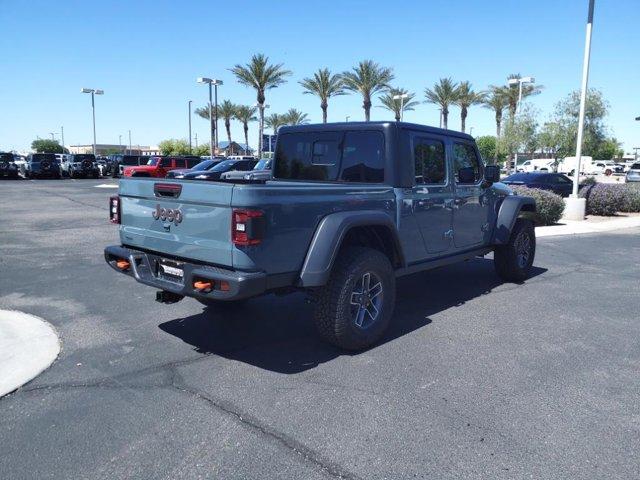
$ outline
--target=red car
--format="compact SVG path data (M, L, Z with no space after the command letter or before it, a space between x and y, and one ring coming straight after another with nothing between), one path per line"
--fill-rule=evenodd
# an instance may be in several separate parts
M194 156L151 156L145 165L126 167L123 172L123 176L128 177L147 177L164 178L169 171L177 169L189 169L201 162L200 157Z

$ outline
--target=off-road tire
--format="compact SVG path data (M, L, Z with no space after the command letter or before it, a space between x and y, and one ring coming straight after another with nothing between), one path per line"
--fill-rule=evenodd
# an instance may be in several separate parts
M360 350L370 346L380 339L389 326L393 313L395 301L395 272L388 258L378 250L361 247L347 247L341 251L333 266L329 280L326 285L315 290L314 295L316 303L314 317L317 330L324 340L345 350ZM355 285L367 271L373 273L379 280L382 285L382 303L379 316L366 328L357 327L353 314L351 301Z
M530 220L522 219L517 219L507 244L496 247L494 253L494 264L497 274L504 280L510 282L521 282L529 277L532 265L535 257L536 241L534 225ZM530 246L526 261L520 258L519 243L523 240L522 236L527 236Z

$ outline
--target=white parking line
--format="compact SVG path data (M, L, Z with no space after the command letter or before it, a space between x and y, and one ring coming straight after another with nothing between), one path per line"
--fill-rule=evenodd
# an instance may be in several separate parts
M94 188L118 188L118 185L116 184L102 184L98 185L94 185Z

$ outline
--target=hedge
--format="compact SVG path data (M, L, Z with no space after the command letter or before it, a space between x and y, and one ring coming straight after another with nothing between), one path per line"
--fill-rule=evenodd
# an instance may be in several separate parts
M549 191L521 186L512 186L509 187L519 195L528 196L533 197L536 201L536 209L540 222L546 225L554 224L558 222L562 216L565 206L562 197Z
M610 216L614 215L618 212L640 212L640 185L628 184L608 184L598 183L598 184L587 186L580 190L579 196L587 199L586 213L594 215Z

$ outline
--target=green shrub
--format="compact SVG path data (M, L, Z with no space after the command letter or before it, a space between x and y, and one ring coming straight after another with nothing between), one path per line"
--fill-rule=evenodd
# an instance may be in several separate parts
M625 184L625 193L621 209L620 211L625 212L640 212L640 185L632 184Z
M563 199L558 195L545 190L530 188L522 186L509 186L518 195L533 197L536 201L536 209L539 221L546 225L554 224L558 222L562 216L565 205Z

